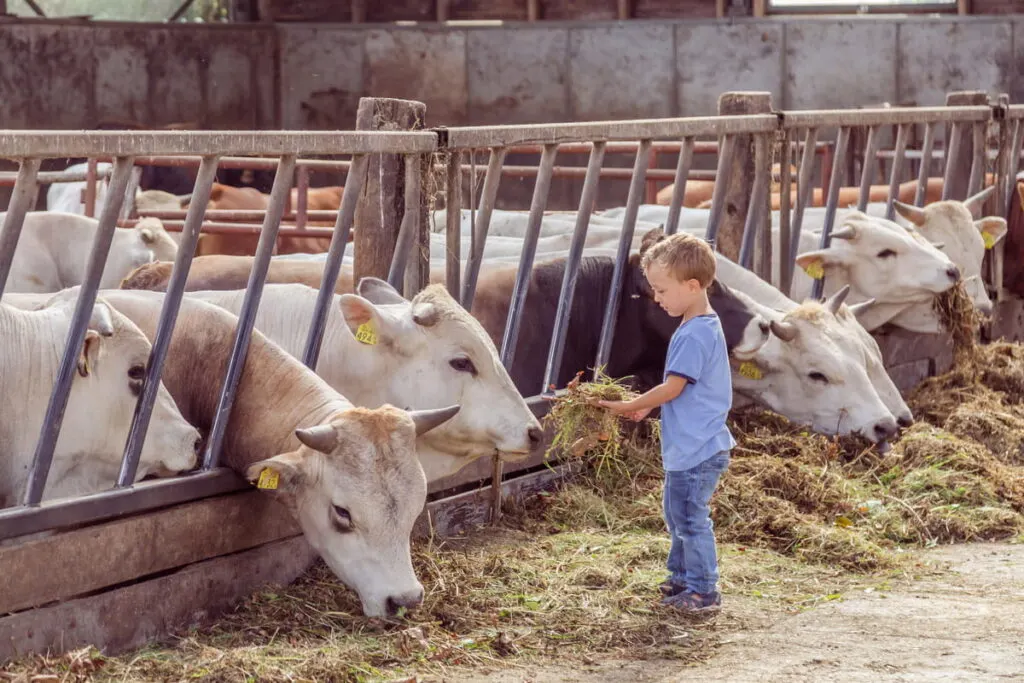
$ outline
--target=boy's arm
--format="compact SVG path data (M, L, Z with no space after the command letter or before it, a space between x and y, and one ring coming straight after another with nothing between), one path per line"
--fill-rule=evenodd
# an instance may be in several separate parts
M629 401L599 401L597 404L617 414L637 413L646 411L648 413L655 408L676 398L681 394L687 383L687 379L675 374L669 376L665 381L637 398Z

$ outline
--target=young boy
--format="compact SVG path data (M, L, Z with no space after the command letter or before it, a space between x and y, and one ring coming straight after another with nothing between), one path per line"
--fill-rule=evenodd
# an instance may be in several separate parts
M631 401L600 401L601 406L639 421L661 405L662 460L665 471L664 516L672 540L667 562L669 577L660 587L665 597L661 602L693 613L720 609L721 600L717 587L718 568L709 501L722 473L726 470L735 442L725 423L732 401L731 377L725 338L720 321L708 302L707 289L716 275L716 259L707 242L688 234L676 234L653 245L643 256L641 266L659 304L671 317L683 316L669 344L663 383Z

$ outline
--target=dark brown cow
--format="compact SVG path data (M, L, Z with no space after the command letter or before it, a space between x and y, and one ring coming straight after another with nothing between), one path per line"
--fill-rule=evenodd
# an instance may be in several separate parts
M1020 265L1024 260L1024 171L1015 178L1015 187L1011 197L1010 208L1007 218L1008 227L1005 246L1005 266L1004 279L1006 288L1016 295L1024 297L1024 269Z

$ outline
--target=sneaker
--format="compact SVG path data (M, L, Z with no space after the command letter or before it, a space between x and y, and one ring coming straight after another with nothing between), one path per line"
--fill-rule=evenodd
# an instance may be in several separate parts
M685 592L686 589L684 585L675 583L670 580L667 580L659 585L659 589L662 595L666 597L671 597L679 594Z
M674 595L664 598L661 602L662 605L669 606L690 613L704 613L718 611L721 607L721 597L718 591L703 595L690 591L684 591Z

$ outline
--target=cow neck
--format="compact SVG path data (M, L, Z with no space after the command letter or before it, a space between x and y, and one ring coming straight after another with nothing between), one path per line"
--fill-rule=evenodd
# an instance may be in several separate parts
M567 342L571 339L583 354L591 360L596 356L606 305L614 272L614 261L607 256L583 258L580 263L568 329L572 331L567 337ZM560 261L558 286L555 290L555 310L566 262Z
M358 406L374 407L384 402L385 385L377 381L385 369L381 349L358 341L348 327L340 312L332 311L324 332L319 359L316 368L317 374L336 390Z
M298 448L299 443L294 434L295 429L327 423L333 415L352 407L352 404L320 378L275 346L254 338L251 344L243 376L239 386L229 425L228 437L225 441L224 462L240 473L251 463ZM212 387L215 401L219 395L220 381Z
M75 221L72 236L67 234L69 226L62 221L44 222L50 233L47 240L54 261L59 287L63 289L83 282L89 254L97 233L98 224L91 221ZM112 243L110 253L114 253L114 244ZM89 245L88 249L84 249L84 245ZM111 255L108 254L108 263Z

